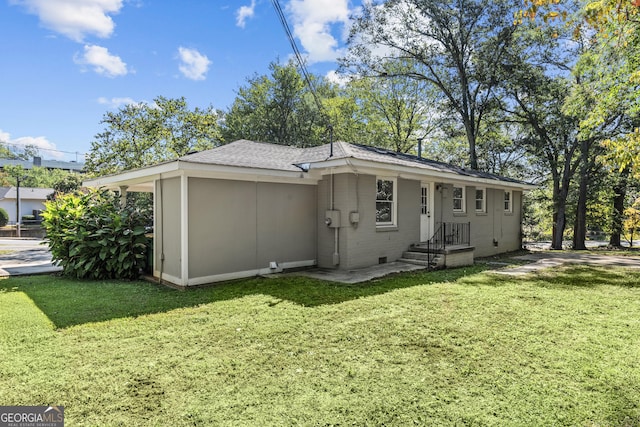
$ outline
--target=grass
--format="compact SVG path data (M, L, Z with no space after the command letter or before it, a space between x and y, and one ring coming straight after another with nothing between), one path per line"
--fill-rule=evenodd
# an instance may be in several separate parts
M67 425L170 425L174 426L227 425L533 425L640 426L640 275L623 269L567 268L548 270L522 278L499 277L479 267L399 275L361 285L340 285L298 277L250 280L183 292L143 282L84 282L49 276L12 278L0 282L0 400L3 405L64 404Z

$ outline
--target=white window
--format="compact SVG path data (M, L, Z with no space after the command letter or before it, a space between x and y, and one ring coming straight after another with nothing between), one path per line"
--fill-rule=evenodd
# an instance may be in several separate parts
M465 187L461 186L454 186L452 194L453 196L453 212L465 212Z
M396 200L397 186L395 178L377 178L376 205L376 225L381 226L389 226L396 225Z
M504 211L509 213L512 212L512 191L510 190L505 190L504 195Z
M475 193L475 211L478 212L482 212L482 213L486 212L486 189L482 188L476 188Z

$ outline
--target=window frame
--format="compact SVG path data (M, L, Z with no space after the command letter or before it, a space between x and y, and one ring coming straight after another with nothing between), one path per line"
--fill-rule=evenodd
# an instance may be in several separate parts
M376 188L375 209L376 227L393 227L397 226L397 178L393 177L383 176L376 176ZM392 183L392 189L391 200L378 199L378 183L381 181L387 181ZM378 212L378 203L389 203L390 207L391 221L379 221L378 218L379 217Z
M456 185L454 184L452 188L452 204L453 212L456 213L465 213L466 211L466 186L462 185ZM455 196L456 188L460 188L461 190L461 196L460 198L456 198ZM456 202L455 204L456 200L460 200L461 206L458 210L455 206Z
M504 212L507 213L512 213L513 211L513 191L511 190L504 190L503 199L503 204Z
M486 188L482 187L476 187L475 190L475 212L478 213L486 213L487 211L486 207L487 205L487 198L486 200L487 193ZM478 199L478 191L482 191L482 199ZM480 209L478 209L478 201L482 200L482 205Z

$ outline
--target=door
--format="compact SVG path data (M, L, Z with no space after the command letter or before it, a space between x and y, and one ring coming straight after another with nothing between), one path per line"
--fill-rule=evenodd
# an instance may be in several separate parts
M428 240L432 237L432 222L431 215L432 205L430 197L430 183L421 183L420 206L420 241L424 242Z

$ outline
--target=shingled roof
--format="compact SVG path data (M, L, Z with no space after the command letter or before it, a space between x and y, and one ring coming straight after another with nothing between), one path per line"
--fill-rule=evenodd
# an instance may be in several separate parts
M521 181L485 172L474 170L390 150L358 144L352 144L340 141L333 144L333 156L330 156L331 148L329 144L307 148L302 148L244 140L239 140L213 149L183 156L178 160L184 162L285 171L299 171L306 168L306 164L320 164L328 160L345 159L354 159L392 165L402 166L437 172L447 172L466 177L487 179L520 184L528 184Z

